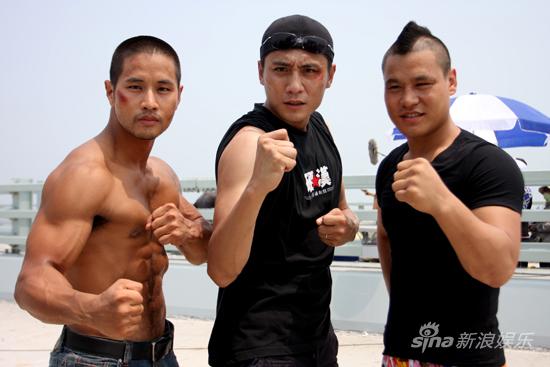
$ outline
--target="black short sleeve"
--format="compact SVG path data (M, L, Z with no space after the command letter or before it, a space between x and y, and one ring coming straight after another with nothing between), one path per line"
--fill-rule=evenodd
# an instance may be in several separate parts
M466 204L472 209L481 207L494 205L507 207L521 214L522 206L522 201L524 190L524 181L520 170L513 158L499 148L488 144L478 148L478 154L475 154L476 159L472 161L471 173L469 176L467 184L470 189L469 202Z

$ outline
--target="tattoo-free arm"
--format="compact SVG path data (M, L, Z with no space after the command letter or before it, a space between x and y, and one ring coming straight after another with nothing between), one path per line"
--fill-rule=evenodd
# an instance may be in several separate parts
M184 217L189 220L188 225L189 228L186 232L186 236L179 242L174 244L185 256L188 261L193 264L201 264L207 261L208 244L212 233L212 225L207 221L203 217L197 209L184 198L180 195L179 209Z
M519 255L521 236L520 224L521 220L520 214L506 207L494 206L481 207L472 211L453 195L434 215L439 225L451 243L464 269L473 277L489 286L497 288L505 284L513 274L516 268Z
M21 271L16 284L14 297L21 308L25 309L35 317L46 323L67 324L86 324L93 325L93 313L97 305L97 296L75 290L64 275L79 256L90 234L94 215L103 201L112 181L99 170L93 167L65 164L52 173L44 185L41 206L34 221L27 239L26 252Z
M208 274L218 286L225 287L234 281L247 263L250 253L253 235L257 217L266 194L262 190L257 190L251 180L256 154L256 143L262 131L250 129L243 129L237 134L226 148L219 162L218 169L218 175L217 194L214 215L214 226L209 245L208 262Z
M382 220L381 209L378 209L377 218L377 229L376 233L377 237L377 244L379 259L384 279L388 293L390 290L390 276L392 264L391 257L390 241L386 231L383 225Z

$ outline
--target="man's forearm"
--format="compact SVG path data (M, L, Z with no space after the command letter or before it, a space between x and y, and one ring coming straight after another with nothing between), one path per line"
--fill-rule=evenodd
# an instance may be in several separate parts
M195 265L201 264L207 261L208 245L212 232L212 225L201 216L193 221L193 228L189 232L189 234L183 242L179 244L175 244L177 248L181 251L189 262Z
M212 236L209 243L208 264L208 273L215 283L221 287L225 287L235 280L247 263L250 253L256 220L265 196L257 193L253 188L247 187L237 202L229 212L223 217L216 217Z
M50 267L44 267L33 274L23 272L19 277L16 286L14 297L19 306L23 309L27 311L36 318L46 323L57 324L89 324L92 319L91 315L86 311L90 302L92 302L95 295L76 291L66 279L56 270Z
M379 235L377 230L377 244L379 259L383 275L387 290L390 291L390 281L391 263L391 259L390 246L389 239L384 235Z
M348 239L349 237L348 242L354 240L357 233L359 229L359 220L356 214L349 208L344 208L343 212L347 219L349 230Z
M499 287L505 283L513 273L516 266L520 240L519 236L520 218L519 214L514 213L517 218L517 223L510 221L512 226L517 224L518 238L511 238L507 232L500 228L481 219L455 197L452 201L446 203L434 217L449 240L465 270L473 277L484 283L493 287ZM497 215L486 215L488 219Z

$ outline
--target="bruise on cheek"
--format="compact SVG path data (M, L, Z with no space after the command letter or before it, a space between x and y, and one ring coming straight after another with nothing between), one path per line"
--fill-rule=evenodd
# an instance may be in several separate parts
M326 73L320 70L316 71L318 72L305 73L306 78L310 80L317 81L322 81L327 75ZM327 78L328 80L328 77Z
M124 93L119 90L117 90L116 93L117 97L120 101L122 104L126 104L128 100Z

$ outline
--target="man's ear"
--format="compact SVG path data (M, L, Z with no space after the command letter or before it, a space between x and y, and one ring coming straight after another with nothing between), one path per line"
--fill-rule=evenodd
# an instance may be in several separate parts
M326 88L330 88L330 87L332 84L334 76L336 69L336 65L334 64L332 64L329 70L329 74L326 86Z
M114 89L110 80L105 80L104 82L106 94L107 97L112 108L114 105Z
M261 85L264 85L263 70L264 69L262 65L262 61L260 60L258 60L258 72L259 80Z
M451 96L455 94L457 90L457 77L456 68L455 70L454 68L450 70L448 74L449 86L449 91Z
M181 85L178 88L178 101L177 103L178 107L181 100L181 95L183 91L184 87L183 84L179 84Z

